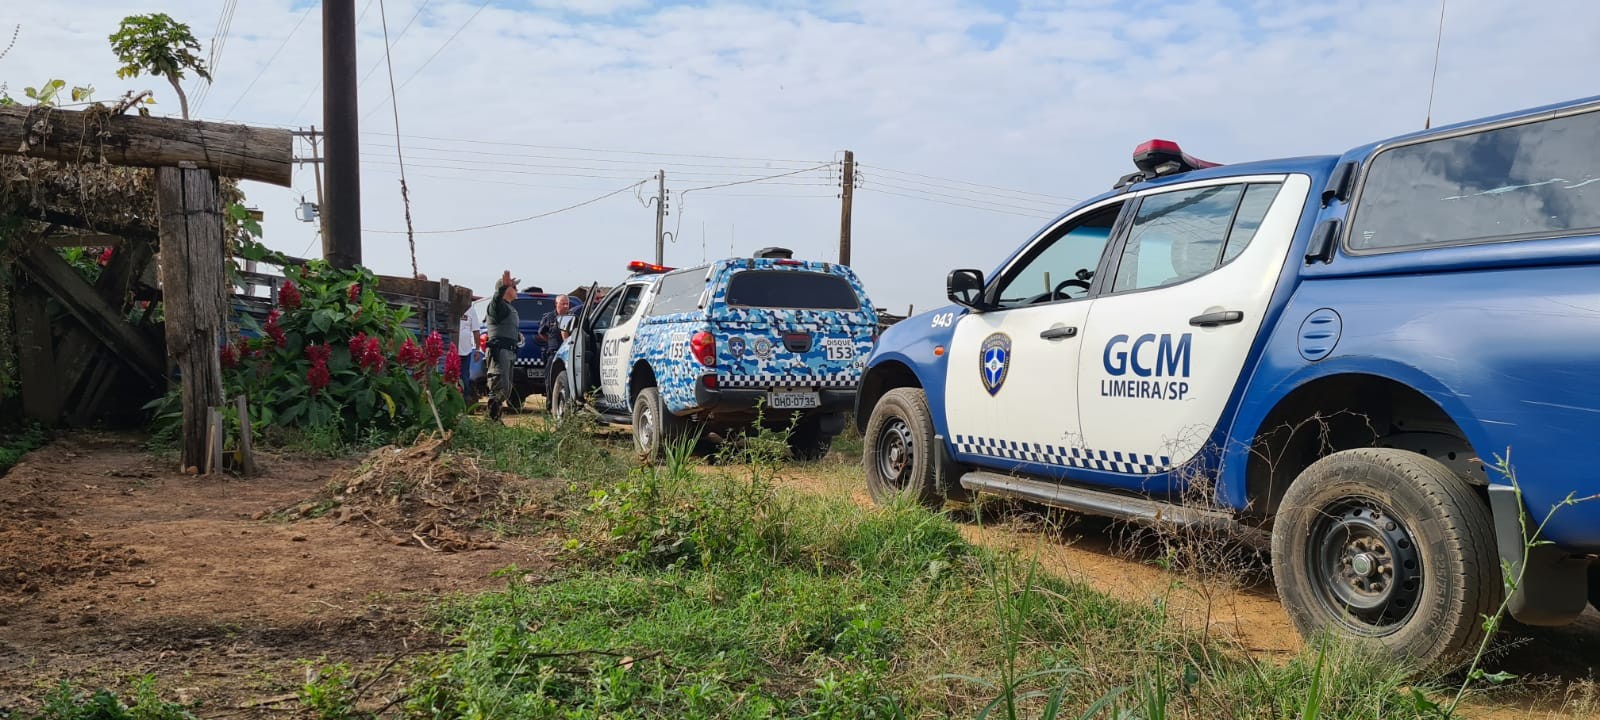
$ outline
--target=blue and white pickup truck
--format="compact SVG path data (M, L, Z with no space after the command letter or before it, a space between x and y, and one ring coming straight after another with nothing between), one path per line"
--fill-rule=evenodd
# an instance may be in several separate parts
M1046 225L993 271L955 270L947 277L951 305L907 319L886 331L867 362L858 404L869 490L881 502L906 494L933 506L980 491L1131 520L1160 523L1224 522L1268 532L1277 591L1301 633L1329 630L1425 663L1447 663L1476 648L1504 597L1502 562L1516 582L1509 613L1527 625L1564 625L1600 599L1600 501L1566 503L1600 494L1600 470L1588 454L1600 432L1600 97L1405 135L1333 155L1218 166L1191 158L1172 142L1151 140L1135 151L1136 172ZM1549 518L1525 563L1522 517L1534 528Z
M759 420L773 427L789 427L789 448L798 460L816 459L827 452L854 405L863 362L877 333L877 314L852 269L839 264L794 259L786 248L765 248L754 257L725 259L692 268L676 269L640 262L630 263L631 276L578 315L577 328L551 363L550 409L558 417L570 411L576 402L590 402L603 418L632 426L637 451L647 457L658 457L665 443L704 431L720 433L747 428Z

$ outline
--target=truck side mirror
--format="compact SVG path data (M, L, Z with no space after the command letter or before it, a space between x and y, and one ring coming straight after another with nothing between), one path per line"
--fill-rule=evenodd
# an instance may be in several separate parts
M980 312L988 309L983 301L984 285L984 277L982 271L974 269L958 269L950 272L947 278L947 296L950 301L957 304Z

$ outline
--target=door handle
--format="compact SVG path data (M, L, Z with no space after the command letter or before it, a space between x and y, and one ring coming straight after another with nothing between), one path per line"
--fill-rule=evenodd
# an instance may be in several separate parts
M1234 310L1227 310L1198 315L1189 319L1189 325L1200 327L1214 327L1241 322L1243 318L1243 312Z
M1058 340L1071 338L1076 336L1078 329L1074 327L1059 326L1050 328L1041 332L1040 337L1047 340Z
M626 342L631 340L633 336L625 336L617 338L617 342Z

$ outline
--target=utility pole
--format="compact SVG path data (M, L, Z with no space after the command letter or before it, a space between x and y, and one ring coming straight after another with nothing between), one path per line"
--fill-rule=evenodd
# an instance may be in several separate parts
M326 155L328 170L323 240L324 256L334 267L348 269L362 262L360 205L359 130L357 91L355 0L324 0L323 5L323 107L327 147Z
M664 224L666 209L666 190L664 182L664 170L658 170L658 194L656 198L656 217L655 264L660 265L664 264Z
M839 251L839 264L848 266L851 261L851 225L854 178L854 159L852 151L845 150L842 171L842 200Z
M318 212L317 214L319 231L322 236L325 247L328 238L326 215L324 211L325 205L321 168L322 162L322 157L319 151L319 138L314 124L310 129L309 140L312 153L312 165L314 173Z

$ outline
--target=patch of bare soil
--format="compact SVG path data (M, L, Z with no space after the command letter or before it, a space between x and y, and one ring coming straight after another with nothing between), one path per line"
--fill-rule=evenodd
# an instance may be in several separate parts
M143 672L159 675L164 690L201 705L202 716L281 717L286 697L305 681L304 661L348 662L358 669L377 670L395 658L439 648L444 641L425 627L428 609L441 597L499 587L493 572L514 565L536 572L549 565L543 539L471 541L472 552L436 552L417 545L395 546L389 527L438 538L397 520L407 512L368 503L362 507L393 524L341 523L328 516L286 523L269 516L315 497L336 477L359 498L369 482L351 468L360 461L264 456L257 477L220 479L182 475L142 450L136 437L79 433L34 452L0 481L0 560L13 576L0 582L0 707L30 708L46 689L67 678L82 685L120 687ZM439 471L416 502L428 508L463 482ZM392 678L371 687L370 698L394 689ZM411 507L412 499L398 497L393 508Z
M1304 643L1280 604L1265 558L1236 553L1187 549L1177 554L1214 565L1203 572L1175 572L1164 568L1172 541L1102 519L1052 512L1040 507L1017 504L1020 512L1007 512L978 523L969 514L957 516L962 534L973 543L1016 552L1061 577L1081 582L1119 599L1144 604L1161 603L1177 621L1232 642L1261 658L1286 659L1300 651ZM1462 716L1486 720L1600 717L1600 613L1591 607L1575 624L1557 628L1532 628L1513 624L1502 631L1484 667L1491 671L1503 670L1518 675L1519 683L1505 692L1475 697ZM872 505L857 465L828 462L786 469L782 478L788 485L809 492L848 497L861 506Z

